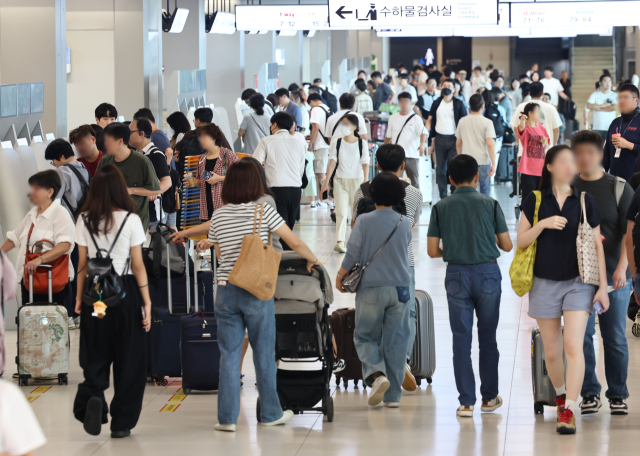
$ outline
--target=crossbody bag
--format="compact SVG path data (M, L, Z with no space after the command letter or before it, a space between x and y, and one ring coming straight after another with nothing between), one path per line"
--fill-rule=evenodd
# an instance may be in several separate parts
M401 134L406 126L412 119L412 118L416 116L416 114L412 114L405 122L397 136L395 141L394 144L398 145L399 138Z

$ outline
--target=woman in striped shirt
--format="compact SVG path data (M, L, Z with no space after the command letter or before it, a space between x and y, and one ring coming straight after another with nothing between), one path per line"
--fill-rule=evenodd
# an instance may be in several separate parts
M221 353L218 416L219 423L213 428L222 431L235 432L240 408L240 361L243 341L246 327L253 350L258 389L261 401L261 425L272 426L287 423L293 416L293 412L289 410L283 412L276 389L276 366L274 351L276 341L275 330L275 313L274 298L263 302L247 291L228 282L227 279L239 256L243 238L253 233L256 202L264 193L263 185L259 173L254 164L248 161L241 161L231 165L227 173L221 195L224 206L214 211L211 221L208 239L198 244L198 248L207 248L213 245L220 263L218 270L218 288L216 298L216 314L218 321L218 341ZM263 241L267 244L270 232L275 233L297 253L307 260L307 267L310 272L312 266L319 263L317 256L290 230L276 210L268 204L261 204L263 213L260 234Z

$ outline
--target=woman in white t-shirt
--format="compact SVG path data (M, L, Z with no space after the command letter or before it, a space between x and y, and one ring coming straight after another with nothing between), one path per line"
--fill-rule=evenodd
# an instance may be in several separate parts
M260 300L249 292L228 282L228 277L238 259L244 237L253 233L257 201L264 193L261 176L253 163L242 160L232 165L227 172L221 196L224 205L215 211L211 219L208 239L197 244L199 249L214 246L220 265L217 270L216 314L218 325L218 344L221 352L218 403L218 423L213 428L218 431L235 432L240 409L240 364L242 345L246 330L253 349L253 357L261 406L261 426L272 426L286 423L294 416L291 410L283 411L276 390L276 364L274 354L276 339L274 299ZM262 210L262 220L258 230L263 242L267 244L270 232L279 235L284 242L306 260L308 271L319 262L317 256L291 231L277 211L268 204L261 203L258 207L258 218Z
M333 179L333 193L335 204L337 242L333 249L340 253L346 253L346 246L345 241L348 210L357 190L364 181L368 180L369 170L369 152L367 142L358 136L359 121L355 113L344 116L341 123L332 139L329 156L329 163L327 171L327 176L332 176L335 169L335 175ZM322 186L321 193L329 189L331 178Z
M148 287L148 280L142 256L142 245L146 238L142 223L135 210L122 174L114 165L106 165L98 170L93 178L86 205L87 210L78 219L75 235L75 241L79 248L79 262L77 282L76 310L81 316L80 353L79 357L85 380L79 385L73 408L75 418L83 423L85 431L91 435L99 435L103 424L107 422L108 407L103 393L109 387L109 376L112 365L114 372L114 395L110 405L112 438L121 438L129 436L140 415L147 374L145 332L150 330L151 304ZM112 267L121 278L126 296L116 305L107 308L103 318L94 317L94 306L83 302L83 293L87 277L86 270L89 258L96 258L98 247L103 258L108 255L112 261Z

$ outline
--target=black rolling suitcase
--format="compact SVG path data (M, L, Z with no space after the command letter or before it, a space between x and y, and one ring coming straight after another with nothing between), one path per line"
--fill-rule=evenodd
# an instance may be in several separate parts
M496 181L502 183L511 182L513 179L513 168L509 163L515 158L515 145L511 144L506 144L502 146L496 171Z
M362 364L358 357L354 342L355 320L355 308L343 308L333 312L329 318L337 348L337 358L344 360L346 366L344 370L335 374L336 378L336 385L339 385L341 378L345 387L348 387L348 380L353 380L356 387L359 380L362 380Z
M181 316L181 357L183 393L190 394L193 390L214 391L218 390L220 363L220 353L217 333L218 325L213 311L199 311L199 299L195 295L195 314ZM214 272L211 276L211 285L215 276L215 258L212 261ZM190 302L191 296L188 291L187 296L188 305ZM198 290L199 286L194 289Z

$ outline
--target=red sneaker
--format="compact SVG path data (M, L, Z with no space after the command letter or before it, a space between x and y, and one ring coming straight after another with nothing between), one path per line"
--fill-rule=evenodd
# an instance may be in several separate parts
M571 409L564 408L560 414L558 418L557 427L557 432L561 434L575 434L576 430L575 421L575 417Z
M556 396L557 412L557 420L559 421L561 413L565 407L566 395Z

